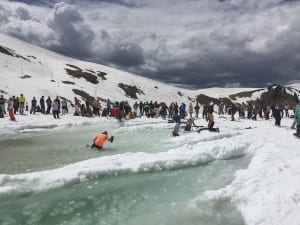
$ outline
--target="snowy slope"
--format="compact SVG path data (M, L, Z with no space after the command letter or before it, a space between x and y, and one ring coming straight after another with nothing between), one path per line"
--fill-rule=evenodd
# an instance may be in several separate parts
M195 92L168 85L163 83L125 72L98 64L78 60L63 56L30 44L2 34L0 34L0 45L13 50L18 54L30 60L29 61L4 54L0 54L1 77L0 75L1 90L11 95L19 95L22 91L26 97L39 96L43 95L56 97L56 95L65 97L71 100L75 95L72 91L73 88L83 90L92 96L96 96L105 99L109 98L113 100L132 100L126 97L124 91L118 87L119 83L135 86L143 91L144 95L142 94L138 95L139 100L156 100L159 95L161 100L170 101L186 101L188 96L192 98ZM75 69L66 64L75 66L85 70L99 71L107 73L106 80L98 79L100 83L96 84L89 82L82 78L78 79L71 76L66 73L65 69ZM32 77L25 79L21 79L20 76L28 75ZM73 82L74 85L61 83L64 81ZM178 95L179 90L184 96Z
M123 71L99 64L83 61L64 56L6 35L0 34L0 64L1 71L0 78L0 92L5 94L6 97L23 93L29 102L34 95L38 98L43 95L52 97L61 96L71 100L77 95L71 90L75 89L86 92L90 97L98 97L115 101L126 100L130 102L139 101L149 101L151 100L164 101L168 103L175 101L180 103L185 102L194 101L199 94L203 94L215 98L229 98L231 95L243 92L254 92L250 97L230 99L235 102L244 102L258 99L262 93L267 92L267 88L261 90L254 88L212 88L196 90L190 90L174 86ZM93 83L83 78L76 78L68 74L66 69L75 71L79 68L83 72L89 73L97 77L98 83ZM137 99L126 96L125 91L119 87L120 83L138 88L142 93L137 93ZM300 84L289 85L299 90ZM96 74L100 72L104 74L104 80ZM3 49L9 51L13 56L3 53Z

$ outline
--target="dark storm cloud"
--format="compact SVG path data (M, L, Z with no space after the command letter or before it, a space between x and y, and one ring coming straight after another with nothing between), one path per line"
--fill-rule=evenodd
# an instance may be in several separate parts
M131 0L69 0L62 2L55 0L45 1L39 0L35 1L24 0L0 4L0 20L1 30L31 42L67 55L110 65L169 83L186 84L198 87L217 86L252 86L261 87L271 83L287 83L293 80L300 80L300 0L294 0L200 0L167 0L163 1ZM37 7L48 12L38 14ZM15 2L21 2L29 4L22 7Z
M92 3L102 3L115 4L128 7L140 7L144 5L146 5L140 0L86 0ZM82 0L72 0L74 4L75 3L80 1Z
M58 40L58 44L50 46L50 48L61 53L71 56L80 57L89 57L91 54L91 50L93 42L95 35L93 31L90 26L85 23L83 18L79 12L79 11L70 5L63 3L59 3L55 5L54 10L47 23L50 28L54 31L57 36Z
M138 0L83 0L65 0L64 2L69 4L73 4L80 3L84 2L84 4L95 3L102 3L115 4L124 6L129 7L139 7L143 5L142 1ZM26 4L31 5L43 6L52 7L57 3L61 2L63 1L57 0L9 0L12 2L21 2Z
M16 14L20 20L31 20L33 17L28 10L22 7L20 7L16 9Z
M10 10L9 10L2 5L0 5L0 24L5 24L10 20L8 19L11 15L11 14Z
M57 3L61 1L59 0L9 0L12 2L20 2L30 5L44 6L51 7L55 5Z
M125 44L117 45L108 57L108 61L113 62L121 66L131 67L132 66L137 66L141 65L145 63L145 61L143 53L143 49L138 45L130 43L123 43Z

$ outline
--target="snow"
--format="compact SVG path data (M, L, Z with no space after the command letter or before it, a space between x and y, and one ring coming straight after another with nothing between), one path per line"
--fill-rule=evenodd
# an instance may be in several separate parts
M175 138L171 137L173 141L187 143L180 147L164 152L153 154L143 152L101 157L80 162L52 170L12 175L0 174L0 194L24 193L42 191L108 174L136 173L172 169L186 165L200 165L216 160L223 160L242 156L246 154L251 154L252 158L248 168L236 172L234 181L223 189L206 191L196 199L191 200L190 204L195 206L198 201L206 201L211 199L230 198L241 213L247 225L300 225L300 140L294 137L290 128L292 120L286 119L282 121L283 127L279 128L273 125L274 121L253 121L245 120L234 122L221 118L216 118L216 123L221 129L220 133L201 132L201 136L197 133L187 133ZM194 98L197 94L201 93L214 97L225 97L231 94L255 89L231 88L214 88L202 90L188 90L172 86L97 64L72 59L43 49L4 35L0 34L1 45L16 50L18 54L25 56L31 55L37 57L30 62L21 59L0 54L1 75L0 76L1 90L7 92L6 97L23 93L29 101L34 95L38 98L42 95L54 97L58 95L72 100L74 96L72 88L84 89L92 96L96 95L105 99L120 100L125 100L124 92L117 86L121 81L127 84L136 85L144 91L145 95L139 95L139 100L160 100L168 102L174 101L189 103L188 97ZM41 131L47 129L62 129L67 126L112 122L105 118L95 118L75 117L70 114L57 121L51 116L38 115L22 116L16 115L17 122L9 121L7 117L1 120L0 137L18 132L26 132ZM87 82L83 79L72 78L65 73L66 64L71 64L86 69L98 70L108 73L108 79L96 85ZM130 121L131 129L135 129L138 124L145 124L156 129L162 121L158 119L148 119L142 118ZM33 78L22 80L18 77L26 73ZM75 82L75 86L60 83L67 80ZM245 130L246 126L255 128ZM184 95L179 97L178 90ZM292 86L299 88L299 83ZM50 82L51 78L58 82Z
M0 78L1 90L7 92L9 96L16 95L23 93L27 101L31 100L34 95L38 100L41 95L54 97L57 96L62 96L72 101L75 95L71 89L76 89L83 90L92 96L97 96L105 99L109 98L113 101L127 100L133 102L134 100L125 97L124 91L118 87L119 82L130 85L135 85L145 93L138 96L139 100L146 101L157 100L157 96L161 96L160 100L170 101L187 101L188 96L192 98L196 95L193 91L188 90L169 85L143 77L135 75L122 71L102 65L78 60L66 57L38 47L0 33L1 46L15 50L15 53L31 60L30 62L23 59L10 56L4 54L0 54L0 60L1 74ZM82 78L79 79L72 77L66 73L65 68L73 69L67 65L67 64L73 65L79 67L85 71L90 70L103 72L107 73L107 80L99 80L99 84L93 84ZM31 75L31 78L21 80L20 76L26 75ZM70 81L75 83L75 85L61 83L64 81ZM178 93L180 91L184 96L181 97ZM34 56L35 58L29 57Z
M300 140L291 135L291 130L288 128L278 128L264 122L257 122L258 128L251 131L252 140L255 140L253 145L248 150L252 152L253 157L247 169L238 171L235 176L235 180L229 185L223 189L208 191L194 200L193 205L199 201L206 201L210 199L226 198L230 198L235 205L237 205L244 219L246 224L262 224L266 225L277 224L286 224L295 225L300 223L300 216L298 212L300 207L300 171L299 167L300 159ZM285 119L284 124L286 127L291 125Z
M197 198L191 201L191 205L198 201L206 201L211 199L230 198L240 211L246 223L250 225L259 224L271 225L278 224L300 224L300 218L299 212L300 206L300 151L300 140L292 135L293 131L288 127L292 124L292 119L284 119L282 128L273 126L274 121L256 121L244 120L233 122L228 119L217 118L216 123L221 129L220 133L201 132L201 136L197 132L183 133L177 138L170 137L174 142L185 143L180 147L164 152L152 154L144 152L119 154L91 159L51 170L12 175L0 174L0 195L15 193L28 193L60 187L70 183L80 182L84 180L106 175L117 174L139 173L172 169L189 165L202 165L215 160L224 160L251 154L252 158L248 168L236 172L234 181L223 189L207 191ZM78 126L84 124L111 123L111 120L104 118L92 118L76 117L76 119L70 114L57 121L50 116L36 115L34 116L17 116L17 122L9 121L7 117L1 121L3 127L2 134L28 129L33 131L42 127L46 129L62 129L66 126ZM163 119L154 119L140 118L125 122L126 129L136 129L140 124L156 129L174 125L163 123ZM253 127L253 129L244 129L248 127Z

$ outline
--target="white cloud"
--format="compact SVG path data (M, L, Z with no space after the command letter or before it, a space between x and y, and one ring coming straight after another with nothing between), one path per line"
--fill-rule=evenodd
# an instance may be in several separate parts
M108 64L115 64L125 69L164 80L175 77L181 77L180 82L203 85L211 83L222 85L238 81L241 85L263 85L268 82L283 82L288 79L295 80L300 72L299 52L300 8L300 1L268 0L252 0L246 1L238 0L214 1L210 0L194 1L169 0L163 1L148 1L144 0L136 1L119 0L111 1L74 1L67 1L74 4L68 4L63 2L55 4L54 8L41 8L43 14L39 13L38 7L34 6L23 5L24 10L18 13L23 19L11 16L17 14L15 9L8 10L0 4L0 19L8 15L9 25L2 23L1 29L30 41L71 56L81 57ZM229 74L224 78L219 74ZM38 19L34 21L31 15ZM35 25L39 30L34 30Z

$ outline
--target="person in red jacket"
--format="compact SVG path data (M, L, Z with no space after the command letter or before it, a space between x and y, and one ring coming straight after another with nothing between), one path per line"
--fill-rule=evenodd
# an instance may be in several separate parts
M114 138L113 136L109 137L108 138L108 133L109 132L105 131L101 133L100 133L94 138L93 143L91 147L92 148L97 147L95 148L102 149L106 140L108 140L112 143Z

